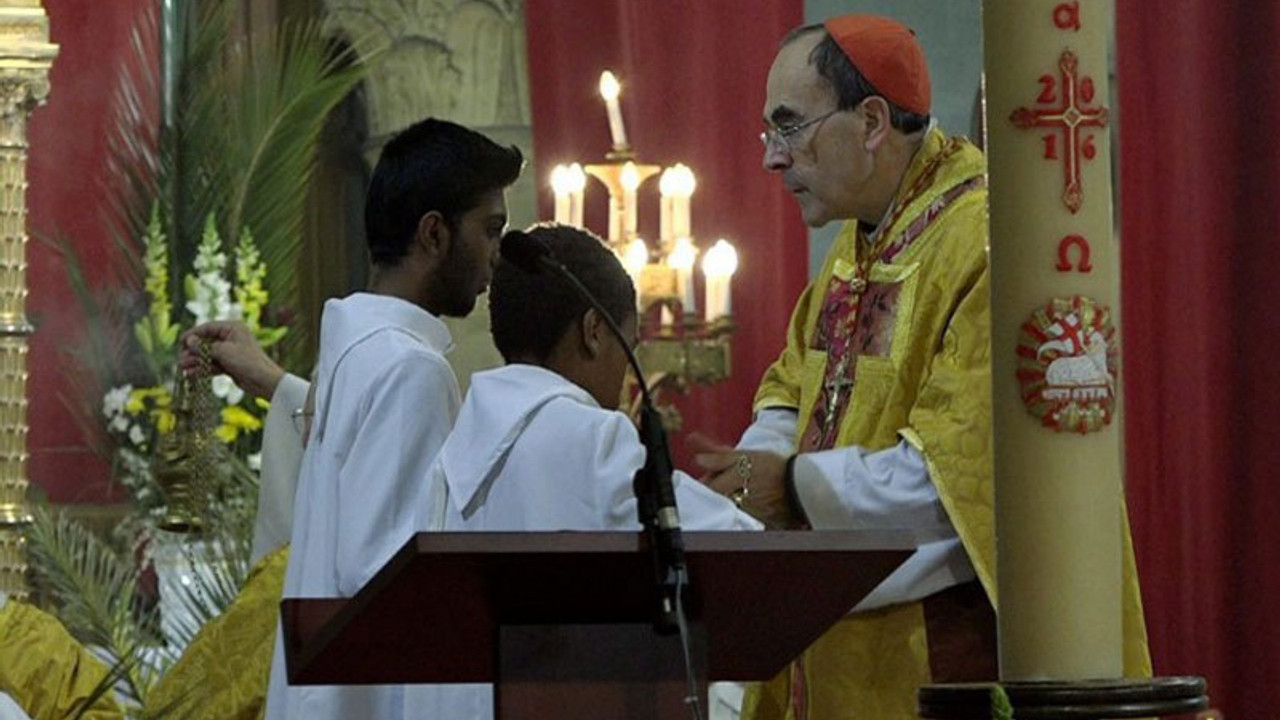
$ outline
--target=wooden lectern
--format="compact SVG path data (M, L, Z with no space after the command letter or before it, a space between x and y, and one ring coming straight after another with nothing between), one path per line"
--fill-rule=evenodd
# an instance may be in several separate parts
M678 636L656 636L650 623L654 607L653 569L645 538L640 533L418 533L351 599L285 599L281 605L288 673L291 684L335 684L494 683L496 715L503 720L563 717L689 718L684 660ZM705 709L707 680L761 681L773 676L844 615L906 559L921 538L900 532L692 532L684 534L690 580L686 608L693 634L692 659Z

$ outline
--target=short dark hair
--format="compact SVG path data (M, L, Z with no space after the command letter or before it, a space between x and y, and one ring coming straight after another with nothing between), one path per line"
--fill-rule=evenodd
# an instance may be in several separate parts
M812 24L793 29L783 40L781 45L785 46L801 37L821 31L823 37L809 54L809 61L823 78L827 79L837 94L837 107L841 110L851 110L867 98L877 96L884 98L889 107L891 127L909 135L927 128L931 116L906 111L884 96L858 70L836 41L822 24Z
M491 330L496 347L508 363L524 358L545 361L562 337L591 306L578 295L564 278L546 271L536 274L524 272L503 258L495 269L490 288L490 310ZM542 223L530 227L525 233L548 248L554 258L572 272L601 303L615 321L621 324L636 313L636 295L632 282L616 255L593 233L571 226L552 223Z
M506 188L516 180L523 166L523 155L517 147L502 147L483 135L452 122L429 118L413 125L394 136L383 148L366 195L365 226L371 261L379 265L395 265L406 255L421 218L429 212L439 211L450 229L456 229L459 217L477 206L485 194Z

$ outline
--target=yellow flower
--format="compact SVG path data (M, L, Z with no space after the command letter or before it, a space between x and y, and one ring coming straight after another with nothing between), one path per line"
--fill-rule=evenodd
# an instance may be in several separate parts
M240 406L233 405L223 408L221 415L225 426L229 426L237 430L254 431L262 428L263 424L261 420Z
M144 403L146 390L140 388L132 390L125 404L125 409L128 414L132 415L136 415L144 410Z
M166 435L172 431L176 424L176 418L173 412L162 408L151 412L155 421L158 432L162 435Z
M146 388L139 388L132 391L125 405L126 412L132 415L136 415L147 409L149 399L158 408L168 408L171 404L171 395L165 387L161 386Z
M223 423L215 431L216 436L225 444L229 444L235 441L239 433L239 429L232 425Z

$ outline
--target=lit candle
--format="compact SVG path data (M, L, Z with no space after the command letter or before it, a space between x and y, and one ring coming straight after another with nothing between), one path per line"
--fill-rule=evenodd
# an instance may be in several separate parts
M675 167L668 167L661 175L659 185L661 199L660 204L660 239L664 247L673 241L676 236L672 232L674 197L676 190L677 180Z
M586 175L580 163L574 163L567 168L567 183L570 201L569 216L569 224L578 227L584 227L584 195L586 183Z
M697 253L696 248L689 237L681 237L676 240L673 248L667 259L667 263L676 273L677 293L681 299L683 314L688 315L696 314L697 310L693 279L692 275Z
M551 183L555 200L554 222L558 223L571 224L571 190L569 186L569 169L563 165L556 165L553 169L551 175Z
M637 192L640 182L639 174L634 163L629 160L623 167L620 180L623 189L622 212L622 239L634 238L637 230Z
M690 203L691 197L696 188L696 181L693 173L688 167L682 164L678 164L671 168L673 175L672 184L671 233L673 238L692 236L691 228Z
M599 83L599 91L606 103L609 123L614 149L626 149L628 144L620 108L619 99L621 87L619 82L611 71L606 70L602 73Z
M625 246L625 250L621 259L624 268L632 280L636 293L637 308L642 310L643 306L641 298L641 280L644 271L649 261L649 250L647 245L641 238L636 238Z
M735 248L724 239L719 239L704 255L702 266L706 281L705 319L709 322L731 315L730 280L737 267L738 258Z

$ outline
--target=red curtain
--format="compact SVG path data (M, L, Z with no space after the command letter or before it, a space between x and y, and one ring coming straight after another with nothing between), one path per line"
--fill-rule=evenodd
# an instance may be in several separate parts
M51 91L47 105L35 111L29 123L28 224L34 240L28 244L28 288L27 313L36 330L29 343L28 369L29 477L56 503L104 502L120 496L108 490L108 466L86 447L84 433L66 403L89 402L88 412L100 412L101 403L81 397L69 386L63 355L67 347L83 337L83 317L69 283L67 268L56 252L40 239L63 238L72 242L81 259L88 282L95 287L103 284L114 248L103 220L105 167L112 95L119 82L120 64L129 52L129 32L148 0L45 0L52 41L61 45L50 75Z
M541 218L552 216L548 183L549 171L556 163L600 161L610 146L606 115L596 88L601 70L612 69L623 82L622 104L629 139L642 161L666 166L681 161L693 168L699 182L692 203L692 229L704 250L716 237L729 237L739 248L740 266L733 282L733 309L740 328L734 339L732 379L709 388L697 388L678 402L686 430L695 430L733 443L750 420L750 400L764 370L781 349L790 310L807 280L807 236L794 202L761 167L760 131L766 75L782 35L802 22L802 1L681 0L562 2L555 0L528 0L526 14L535 153ZM641 192L639 231L645 237L657 236L658 204L655 177ZM586 224L603 233L608 219L604 188L592 180L587 192ZM677 465L690 470L689 458L678 436L674 441Z
M1125 367L1128 494L1157 674L1206 674L1215 703L1229 718L1273 718L1280 703L1280 626L1269 612L1280 597L1280 378L1275 366L1280 353L1280 254L1277 250L1280 176L1280 99L1274 74L1280 66L1280 6L1273 2L1187 0L1176 3L1116 2L1119 82Z

